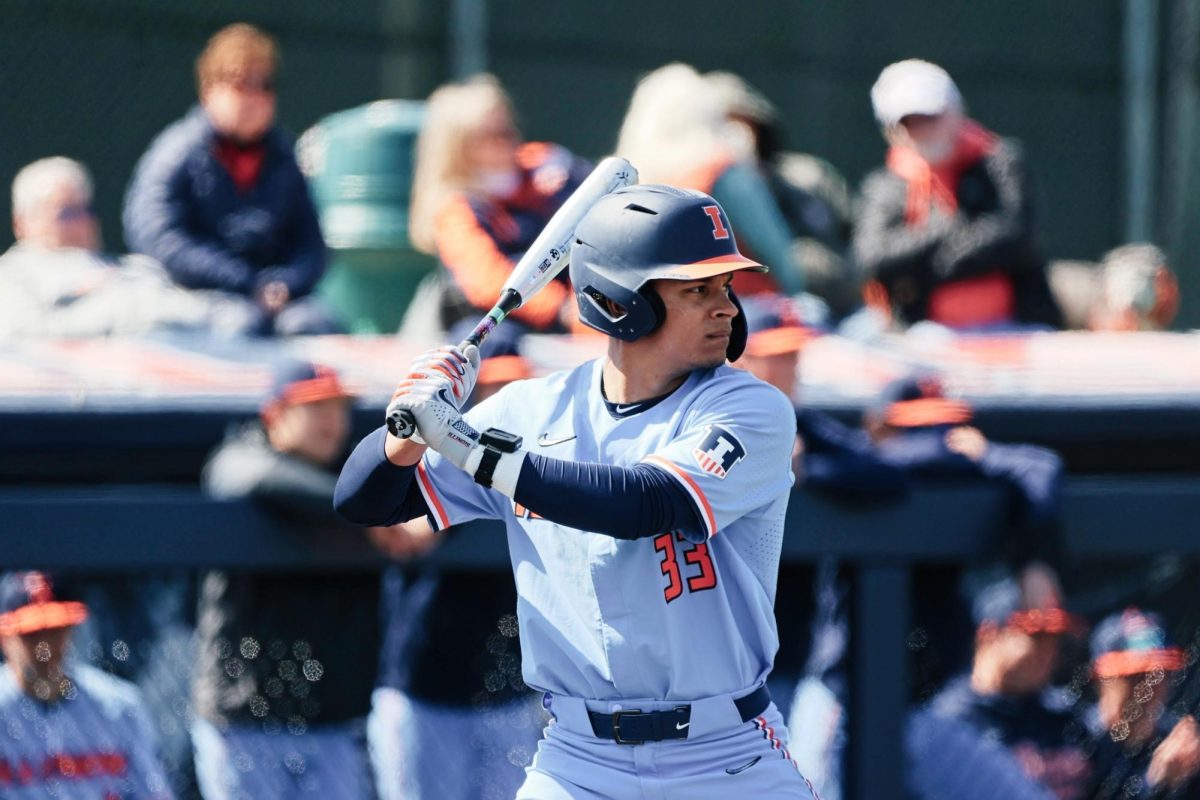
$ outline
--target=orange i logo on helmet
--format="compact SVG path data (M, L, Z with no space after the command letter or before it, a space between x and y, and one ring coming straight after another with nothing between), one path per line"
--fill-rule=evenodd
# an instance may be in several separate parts
M703 211L708 215L713 225L713 238L719 240L728 239L730 235L728 228L724 224L719 206L715 205L703 206Z

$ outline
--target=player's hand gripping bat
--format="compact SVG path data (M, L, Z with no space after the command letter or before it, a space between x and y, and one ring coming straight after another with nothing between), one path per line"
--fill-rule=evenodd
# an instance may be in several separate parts
M537 238L517 264L502 288L498 301L461 344L460 348L479 344L509 315L556 277L566 266L576 227L593 205L604 196L619 188L637 183L638 173L628 161L616 156L602 160L552 217ZM407 439L415 432L415 420L407 409L397 409L388 415L386 422L389 432L398 438Z

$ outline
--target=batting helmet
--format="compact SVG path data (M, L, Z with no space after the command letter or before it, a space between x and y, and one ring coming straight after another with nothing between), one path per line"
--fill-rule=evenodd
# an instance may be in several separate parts
M578 225L570 259L570 277L575 290L581 321L591 328L625 341L634 341L654 331L665 321L663 302L647 284L655 279L696 280L739 270L766 271L766 267L740 254L725 212L713 198L704 193L662 185L647 184L621 188L598 201ZM735 296L730 295L740 312L735 317L727 357L736 361L746 344L746 324ZM605 301L610 301L621 310L613 315Z

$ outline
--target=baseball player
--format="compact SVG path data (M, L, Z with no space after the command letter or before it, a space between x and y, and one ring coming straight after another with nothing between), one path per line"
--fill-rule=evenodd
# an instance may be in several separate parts
M335 503L350 520L380 524L427 514L439 530L480 517L504 521L516 580L524 681L543 693L552 719L517 797L522 799L814 797L789 755L787 730L764 685L778 645L773 605L786 508L792 484L790 465L796 417L781 392L726 364L744 347L745 326L728 286L735 271L765 268L740 254L722 208L707 194L647 184L616 191L599 201L578 225L569 270L582 322L610 336L607 356L563 373L512 384L462 417L456 405L470 393L478 365L477 349L440 348L418 357L396 391L392 405L412 412L420 439L400 441L381 428L359 444L340 477Z
M65 660L74 628L88 617L84 603L58 592L51 577L39 572L15 572L0 577L0 645L4 658L0 675L0 797L16 800L53 797L65 800L168 800L173 797L159 759L157 734L143 709L144 700L135 686L85 664Z

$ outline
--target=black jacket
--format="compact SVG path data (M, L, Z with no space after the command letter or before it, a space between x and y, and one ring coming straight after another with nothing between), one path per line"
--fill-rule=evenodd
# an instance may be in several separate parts
M199 652L195 690L197 711L209 721L291 727L341 722L365 716L369 709L380 644L378 575L370 573L290 573L213 571L202 577L197 624ZM336 474L272 449L261 426L252 425L231 432L206 465L202 480L207 493L220 498L251 497L306 533L327 533L332 536L362 535L361 530L347 526L331 509Z
M923 227L909 227L905 218L908 187L904 179L885 167L870 174L862 186L858 221L853 238L853 251L866 279L879 280L887 290L895 316L906 325L926 319L930 292L941 283L1001 271L1011 276L1015 288L1016 322L1062 327L1062 316L1051 294L1045 272L1046 265L1037 238L1037 218L1032 184L1019 143L1003 139L996 150L964 172L957 188L958 212L951 216L933 213Z

